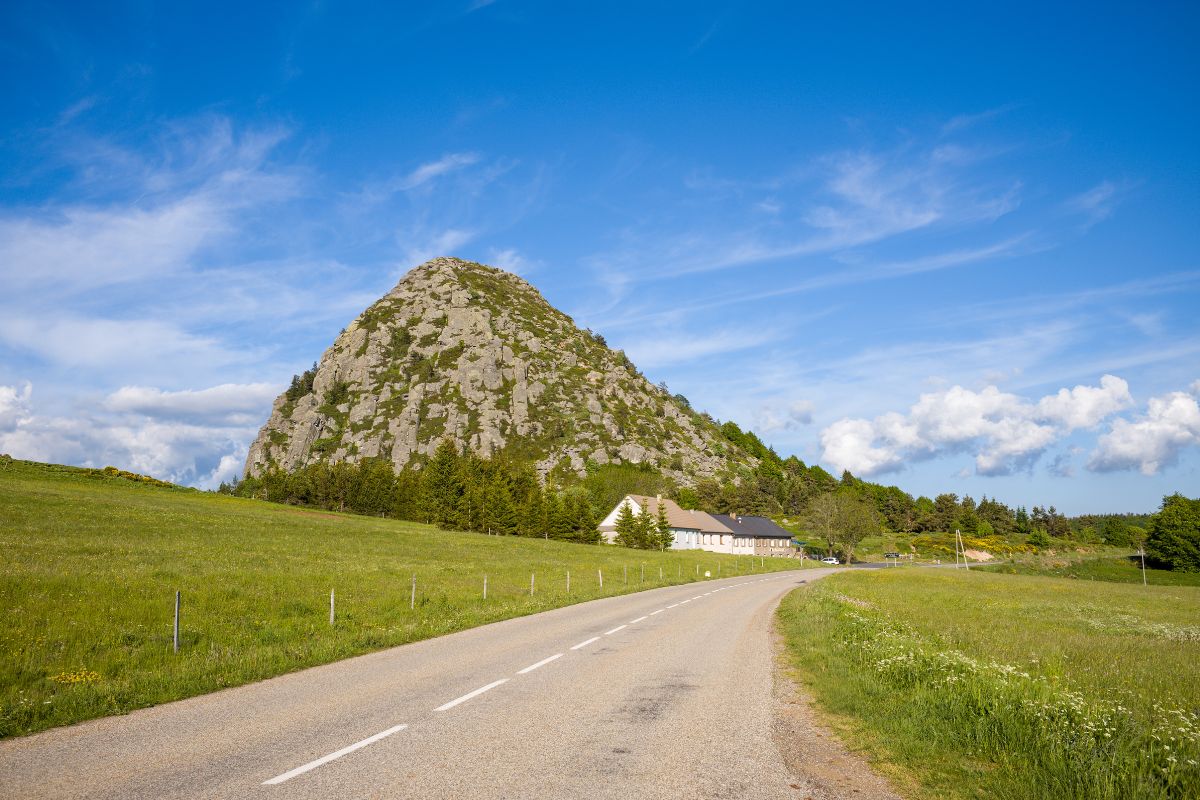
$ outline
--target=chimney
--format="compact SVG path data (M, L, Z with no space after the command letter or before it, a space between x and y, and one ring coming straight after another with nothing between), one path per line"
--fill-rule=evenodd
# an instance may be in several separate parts
M731 519L735 520L736 522L738 519L738 517L736 513L732 512L730 514Z

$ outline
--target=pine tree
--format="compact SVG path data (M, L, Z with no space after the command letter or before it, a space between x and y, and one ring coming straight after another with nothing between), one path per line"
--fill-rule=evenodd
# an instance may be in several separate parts
M544 535L545 528L544 507L544 499L541 490L535 487L528 495L527 499L522 508L519 535L534 537L540 537Z
M656 535L654 538L654 542L658 549L665 551L670 548L674 540L674 536L666 512L666 502L659 500L656 521Z
M643 550L657 549L657 525L654 518L649 513L648 509L643 509L642 513L638 514L635 521L635 547Z
M630 503L622 502L619 509L615 523L615 543L632 548L638 546L638 523Z
M459 472L459 464L460 458L454 445L447 440L440 444L433 457L421 472L421 511L426 521L444 528L453 528L459 525L458 509L464 488Z
M572 523L569 507L567 502L555 493L548 493L546 508L547 529L549 538L564 540L573 538Z
M574 520L574 529L579 542L591 544L599 543L602 538L597 526L597 520L587 496L579 495L576 499L576 506Z

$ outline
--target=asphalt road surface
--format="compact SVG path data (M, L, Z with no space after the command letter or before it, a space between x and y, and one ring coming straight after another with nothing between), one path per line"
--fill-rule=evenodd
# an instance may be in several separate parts
M803 798L772 740L774 652L770 634L772 613L785 592L832 571L821 570L717 580L595 601L482 627L179 702L0 743L0 796L22 798L619 798Z

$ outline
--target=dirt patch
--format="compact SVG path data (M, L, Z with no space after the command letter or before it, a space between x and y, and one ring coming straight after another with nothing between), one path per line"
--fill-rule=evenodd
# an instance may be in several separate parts
M796 781L790 785L796 792L795 797L807 800L839 800L846 798L869 800L902 800L889 783L872 769L864 758L848 749L830 729L820 723L811 695L793 677L787 663L783 640L778 630L773 630L772 638L776 649L774 738L783 760Z
M985 551L977 550L963 550L965 556L973 560L980 561L988 561L993 560L994 556L990 553Z

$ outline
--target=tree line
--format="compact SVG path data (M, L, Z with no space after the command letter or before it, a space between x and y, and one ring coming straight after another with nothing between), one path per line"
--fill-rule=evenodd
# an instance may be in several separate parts
M545 485L528 461L502 454L487 459L459 451L453 443L444 441L423 465L395 471L390 462L372 458L355 464L319 462L290 473L274 469L231 486L222 485L221 491L271 501L430 523L446 529L541 537L589 543L600 542L597 524L627 494L671 496L680 506L717 513L756 514L793 519L825 543L826 549L850 558L863 537L887 531L904 534L960 531L973 537L1020 537L1038 549L1050 546L1052 539L1135 547L1145 544L1149 555L1165 565L1181 559L1161 549L1151 556L1152 518L1144 515L1089 515L1068 519L1052 506L1012 507L994 499L944 493L932 498L912 496L897 487L860 480L847 471L837 480L818 465L806 465L798 457L781 458L753 434L728 421L719 427L726 440L760 459L757 467L721 481L703 480L694 487L679 486L647 465L588 463L583 477L554 470ZM618 520L617 543L633 548L658 549L671 546L665 519L636 515Z
M276 502L428 523L449 530L462 530L505 535L519 535L588 543L599 542L598 519L587 491L543 486L531 465L499 458L484 459L469 453L460 454L454 444L444 441L421 469L394 470L391 462L371 458L355 464L319 462L289 473L274 468L257 477L248 477L235 485L222 485L220 492Z

